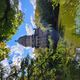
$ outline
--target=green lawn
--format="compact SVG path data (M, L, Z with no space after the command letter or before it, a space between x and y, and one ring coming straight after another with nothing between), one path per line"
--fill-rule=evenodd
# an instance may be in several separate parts
M80 47L80 36L76 34L76 22L75 21L77 8L78 2L77 0L74 0L68 3L69 4L66 3L60 6L60 12L59 19L61 23L62 26L64 26L64 40L68 42L67 43L72 45L73 46L75 47L73 48Z

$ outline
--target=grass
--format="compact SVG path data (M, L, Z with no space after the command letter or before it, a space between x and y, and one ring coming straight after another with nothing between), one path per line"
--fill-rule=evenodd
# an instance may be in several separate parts
M75 22L76 12L77 8L76 10L78 3L78 2L74 0L69 3L67 4L66 2L65 4L60 6L60 11L59 20L64 27L63 26L64 30L64 40L68 42L67 43L72 45L73 46L75 47L73 48L80 47L80 35L79 37L76 33L75 35L76 29L75 31L76 27Z

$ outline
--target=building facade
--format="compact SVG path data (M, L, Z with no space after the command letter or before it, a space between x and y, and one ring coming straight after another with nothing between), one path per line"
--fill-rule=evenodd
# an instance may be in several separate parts
M49 47L49 44L48 37L51 36L51 38L54 44L52 45L55 47L57 47L57 43L59 39L58 23L59 9L59 3L58 6L57 5L53 11L53 5L52 7L50 0L47 5L47 3L45 4L48 10L47 9L48 14L44 11L46 11L46 7L45 9L43 5L43 8L42 8L46 16L47 21L45 21L45 20L42 16L41 18L41 22L43 26L47 26L45 27L46 29L46 31L44 31L39 28L35 29L35 33L33 35L29 36L26 35L21 37L17 40L18 43L26 47L31 47L40 48L41 47L42 48ZM44 1L45 3L45 0ZM49 26L50 25L52 26Z
M35 32L34 35L27 36L27 35L20 37L17 41L18 43L26 47L33 47L37 48L42 47L44 48L49 46L48 38L49 34L49 31L47 29L45 32L43 31L39 28L38 28L34 30L36 31Z

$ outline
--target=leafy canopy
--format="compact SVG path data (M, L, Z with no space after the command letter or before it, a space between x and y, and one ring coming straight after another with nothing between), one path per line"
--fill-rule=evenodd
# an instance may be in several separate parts
M23 14L22 16L22 13L18 8L19 3L18 0L14 1L16 0L13 0L13 3L15 4L11 4L11 0L4 0L0 2L0 41L4 41L9 40L12 36L13 35L15 34L17 30L23 19L22 18Z
M18 7L19 3L19 0L2 0L0 3L0 60L5 59L3 58L7 57L8 54L10 50L8 50L10 49L6 47L6 41L10 40L11 38L16 32L20 24L22 23L23 19L23 15L21 11L20 11Z

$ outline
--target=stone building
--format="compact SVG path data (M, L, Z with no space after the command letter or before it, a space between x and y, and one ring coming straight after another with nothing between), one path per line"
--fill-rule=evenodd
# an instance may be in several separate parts
M47 21L46 22L44 18L41 18L41 22L43 26L46 26L45 29L46 27L46 31L45 32L39 28L35 29L35 33L33 35L29 36L26 35L21 37L17 40L18 43L26 47L33 47L37 48L41 47L42 48L49 47L48 35L49 36L51 36L51 40L52 38L54 45L53 43L54 47L57 47L57 43L59 39L58 23L59 9L59 3L58 6L57 5L53 11L53 5L52 7L51 2L48 2L48 5L46 2L45 6L46 4L46 8L45 10L44 5L42 9L42 11L46 14L44 14L46 17ZM48 26L49 24L52 26ZM42 1L45 2L45 1L46 0ZM47 8L47 12L44 11L46 11ZM43 24L46 23L48 24ZM43 3L41 4L43 5ZM47 13L48 11L48 15Z
M48 47L49 44L48 39L49 32L47 31L43 32L40 28L36 29L35 28L35 32L34 35L27 36L27 35L20 37L17 41L18 43L26 47L33 47L37 48L42 47Z
M43 31L39 28L37 28L36 30L35 28L35 33L33 35L27 36L27 35L20 37L17 41L18 43L26 47L33 47L37 48L41 47L42 48L49 47L49 44L48 37L51 36L51 38L54 43L55 44L53 44L56 48L59 37L59 35L57 31L53 28L49 29L45 31Z

